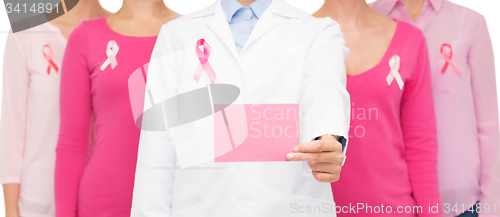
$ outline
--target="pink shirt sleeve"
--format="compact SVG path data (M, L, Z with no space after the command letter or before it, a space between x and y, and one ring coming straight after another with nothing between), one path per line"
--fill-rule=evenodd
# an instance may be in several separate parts
M480 186L481 194L480 202L491 206L494 204L500 205L500 157L499 122L496 83L493 50L492 45L487 26L483 16L481 22L478 27L475 42L471 47L468 60L471 72L474 103L476 114L478 135L481 164Z
M20 183L21 179L23 163L23 156L26 139L26 131L29 84L29 72L26 63L26 57L14 33L9 33L5 50L3 72L3 83L2 110L0 132L0 180L2 184L13 183Z
M55 191L56 213L56 217L76 217L77 213L77 206L79 183L88 158L92 126L92 110L91 91L90 74L87 66L88 48L88 41L84 25L80 25L72 33L68 41L62 66L61 79L60 101L61 119L59 138L56 151Z
M412 194L418 206L428 207L429 203L434 207L437 203L441 204L437 172L437 134L433 98L430 76L430 67L426 42L422 34L418 49L414 51L418 53L418 60L415 66L414 74L410 80L406 81L405 86L405 90L402 101L401 116L401 122L405 146L405 157L408 169L410 183L413 191ZM436 214L429 214L427 210L417 216L442 216L442 213Z

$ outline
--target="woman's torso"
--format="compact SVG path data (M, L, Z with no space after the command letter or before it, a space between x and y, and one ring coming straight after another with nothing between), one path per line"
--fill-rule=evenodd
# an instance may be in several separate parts
M413 24L423 31L428 43L429 55L437 124L439 151L438 172L443 203L467 207L475 203L480 197L479 177L481 172L481 164L478 135L478 128L472 83L473 83L469 56L471 51L471 47L476 43L476 38L480 33L481 28L486 28L482 16L471 10L443 0L425 2L422 12L415 22L409 17L403 3L397 3L390 11L385 1L378 2L371 6L377 11L389 17L400 19ZM441 49L448 50L447 44L452 50L451 60L459 70L460 74L449 65L443 73L442 71L446 64L446 56Z
M348 159L343 167L341 178L338 182L332 184L337 206L356 207L354 212L346 208L337 215L342 216L371 215L378 216L390 216L388 209L392 210L392 215L401 216L416 216L412 213L395 213L398 206L404 207L409 206L414 207L416 203L412 196L412 188L410 182L408 169L405 158L405 146L402 127L401 112L403 103L404 91L408 88L406 83L410 80L415 79L415 70L418 58L418 42L422 41L418 34L410 34L415 32L409 24L399 21L397 27L389 47L379 64L362 74L347 76L347 88L351 97L351 124L349 135ZM400 57L400 67L399 72L406 86L400 89L396 79L392 79L392 83L388 85L387 78L391 71L390 61L396 56ZM358 210L359 202L364 208ZM382 204L384 207L381 211Z
M85 22L89 46L89 55L86 60L89 68L91 86L92 104L95 116L94 128L96 132L95 145L92 149L90 158L81 179L78 202L78 208L80 216L124 216L129 215L132 201L132 195L140 131L136 126L131 107L129 95L128 80L131 74L149 61L157 37L130 37L118 34L110 29L105 18ZM104 64L108 57L106 53L108 42L114 40L119 48L116 56L117 66L113 69L111 64ZM101 71L103 64L105 68Z
M28 86L26 102L26 123L14 123L17 124L25 124L24 144L17 144L12 141L11 145L24 145L24 150L22 158L22 175L20 186L19 211L21 216L54 216L54 184L55 150L57 143L59 128L59 90L61 67L62 60L67 41L56 27L49 23L47 23L14 34L20 49L25 59L15 59L10 61L16 62L26 68L28 79ZM20 100L24 100L23 96L18 96ZM5 53L7 59L10 53ZM20 71L16 73L26 73Z

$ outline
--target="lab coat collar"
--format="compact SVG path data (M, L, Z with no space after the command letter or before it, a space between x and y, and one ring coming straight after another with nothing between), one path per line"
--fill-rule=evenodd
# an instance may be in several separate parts
M264 12L254 28L247 41L247 42L241 52L242 55L245 51L245 50L260 38L270 31L274 29L277 25L276 15L287 18L298 18L298 13L295 8L290 5L284 0L273 0L271 4L268 9Z
M236 0L221 0L221 3L226 16L228 22L231 22L234 15L237 11L244 7L241 3ZM257 18L260 18L262 15L268 8L272 2L272 0L258 0L249 5L249 6L252 10Z
M190 16L193 18L198 18L210 16L215 14L215 13L219 6L220 8L221 6L221 0L217 0L216 3L202 10L195 12Z
M244 53L247 47L271 30L275 28L277 24L274 16L277 15L288 18L298 18L299 14L298 11L284 0L273 0L268 9L264 12L254 28L248 40L240 54L238 53L231 30L224 11L221 5L221 0L217 0L215 4L201 11L195 13L191 16L194 18L213 16L213 19L208 23L208 27L219 37L228 48L235 58L238 60L240 55Z
M269 11L272 11L272 13L283 16L283 17L294 18L298 18L299 15L296 9L290 5L284 0L272 0L272 2L268 9L262 14L262 16ZM194 18L204 17L208 16L213 15L217 12L221 12L225 17L225 13L222 9L221 2L221 0L217 0L214 4L203 10L196 12L191 15ZM227 18L225 18L226 20L227 22Z
M262 15L269 7L272 2L272 0L258 0L256 1L250 5L250 6L254 12L258 19L259 18L262 16Z
M299 15L297 9L288 4L285 0L273 0L269 8L273 13L286 17L291 18L298 18Z

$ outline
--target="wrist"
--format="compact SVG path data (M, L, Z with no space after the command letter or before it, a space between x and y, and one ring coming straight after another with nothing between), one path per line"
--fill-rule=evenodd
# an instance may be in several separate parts
M337 141L340 141L340 136L338 136L330 134L326 134L315 138L315 140L319 140L329 138L333 138Z

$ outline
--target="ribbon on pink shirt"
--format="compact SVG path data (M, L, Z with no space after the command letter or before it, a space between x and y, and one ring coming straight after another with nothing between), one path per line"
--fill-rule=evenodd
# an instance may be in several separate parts
M452 62L452 58L453 54L451 45L444 43L441 48L441 53L444 58L446 61L445 65L444 66L441 71L442 73L446 72L447 69L449 65L452 67L457 74L461 74L461 72L456 65ZM443 48L449 48L448 52Z
M211 48L207 42L203 39L199 39L197 42L196 51L196 53L200 61L200 63L194 76L194 80L198 83L200 79L203 72L204 71L206 72L212 84L215 82L216 76L214 70L211 65L208 61L209 58L211 53Z
M103 71L108 67L106 66L111 65L111 69L114 69L118 64L116 57L118 52L120 48L115 40L112 40L108 42L106 50L106 56L108 57L105 61L100 68L101 71Z
M59 69L58 67L53 60L53 54L52 50L49 45L44 45L42 50L45 58L48 62L49 64L47 68L47 74L51 75L50 74L51 68L55 68L54 69L57 73Z
M400 58L398 55L394 55L389 61L389 65L391 70L386 78L387 84L390 86L395 79L400 89L401 90L402 90L404 86L404 82L399 72L400 68Z

